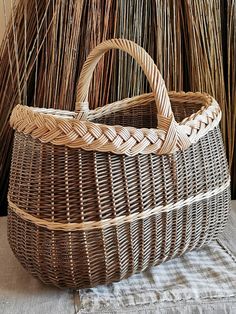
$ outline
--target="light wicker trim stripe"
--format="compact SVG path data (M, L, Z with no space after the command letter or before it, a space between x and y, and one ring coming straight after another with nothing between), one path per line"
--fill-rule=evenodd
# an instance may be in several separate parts
M52 222L42 219L36 217L28 213L23 209L21 209L8 198L9 207L18 215L25 220L30 222L40 227L44 227L49 230L53 230L70 231L86 231L94 229L101 229L113 226L116 226L125 223L129 223L140 219L144 219L151 216L164 212L169 212L183 207L184 206L192 205L194 202L198 202L212 197L222 192L230 186L230 176L228 181L221 186L213 190L208 191L205 193L201 193L195 196L190 197L185 200L182 200L175 203L164 205L166 206L158 206L149 210L143 211L145 212L131 214L126 216L122 216L110 219L104 219L100 221L93 221L78 223L64 223Z
M17 105L14 109L11 116L10 121L11 126L16 130L25 134L30 134L33 138L38 139L44 143L51 143L55 145L63 145L74 148L81 148L85 150L92 151L109 152L131 156L139 154L147 154L154 153L159 155L173 152L179 150L183 150L187 148L193 143L195 143L208 132L216 127L219 123L221 119L221 111L217 102L211 96L206 96L205 103L201 110L183 120L180 124L174 122L177 129L178 137L177 143L172 140L170 146L163 151L162 148L168 135L169 121L162 119L158 129L137 129L133 127L114 126L98 124L88 121L84 121L63 117L58 117L58 112L56 109L53 116L53 110L49 108L49 114L46 114L46 109L38 112L34 109L23 105ZM108 104L105 108L100 108L90 114L90 120L93 114L98 117L102 111L103 116L107 112L112 112L112 104ZM189 98L199 96L199 93L187 93L185 98ZM179 93L175 93L179 99L178 94L182 96L186 93ZM129 108L127 101L126 102L126 108ZM122 106L123 102L118 102ZM117 111L117 106L113 109Z

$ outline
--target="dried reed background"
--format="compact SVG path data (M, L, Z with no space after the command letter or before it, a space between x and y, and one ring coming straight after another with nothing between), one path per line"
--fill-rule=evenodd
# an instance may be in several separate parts
M223 109L222 130L232 174L235 174L235 166L236 147L235 143L236 109L236 2L232 0L195 0L119 0L115 1L97 0L19 0L17 5L12 1L12 14L0 50L0 193L1 214L6 213L6 198L12 139L12 132L7 121L13 108L18 102L33 106L46 107L74 110L76 81L82 65L89 51L98 43L108 38L119 37L131 39L143 46L153 57L163 75L169 90L195 90L205 91L215 96ZM91 108L113 101L148 91L149 87L139 67L130 57L120 52L113 51L103 58L96 70L92 84L90 98ZM236 176L232 176L233 197L236 197Z

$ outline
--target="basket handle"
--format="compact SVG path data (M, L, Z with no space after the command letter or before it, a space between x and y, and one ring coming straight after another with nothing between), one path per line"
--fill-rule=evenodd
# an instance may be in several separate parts
M123 39L112 39L103 42L94 48L89 55L83 66L77 86L76 105L75 111L82 114L82 111L85 115L89 112L88 97L89 88L94 70L96 66L101 58L108 50L113 49L119 49L128 53L136 60L143 70L148 80L153 91L157 108L158 115L166 117L172 116L172 111L170 101L166 87L163 79L158 69L153 60L147 52L141 47L135 43L129 40Z
M185 146L189 141L183 134L179 134L178 130L178 125L174 117L165 83L158 69L150 55L141 47L134 42L124 39L112 39L103 42L94 48L89 55L83 66L78 83L76 99L76 106L75 110L78 114L77 119L85 120L89 112L88 96L89 88L94 69L103 55L110 49L119 49L131 55L136 60L143 70L148 80L153 91L157 109L157 114L158 128L164 131L166 135L162 146L159 151L159 154L168 154L175 151L177 143L181 142L180 146Z

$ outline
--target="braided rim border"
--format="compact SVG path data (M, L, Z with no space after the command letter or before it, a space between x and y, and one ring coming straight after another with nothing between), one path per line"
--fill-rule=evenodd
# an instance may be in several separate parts
M73 148L81 148L88 151L109 152L131 156L139 154L147 154L154 153L160 155L164 153L161 150L168 133L168 120L165 127L154 129L127 127L117 125L113 126L94 123L88 120L84 120L72 119L55 116L57 110L47 109L43 110L34 108L21 105L17 105L13 110L10 119L10 123L11 127L19 132L31 135L34 139L38 139L43 143L51 143L55 145L63 145ZM198 98L198 102L203 103L202 108L197 112L186 118L180 123L176 123L177 133L179 134L179 138L169 152L172 153L178 150L183 150L188 148L191 144L195 143L202 137L217 126L221 119L221 110L219 105L214 98L206 94L197 92L198 93L170 92L170 98L180 102L190 101L194 103ZM129 108L133 106L135 102L140 104L141 100L152 94L144 94L129 99L125 99L120 102L116 102L96 109L90 112L89 119L93 116L101 116L105 114ZM182 138L188 138L184 142ZM47 110L50 114L46 114Z

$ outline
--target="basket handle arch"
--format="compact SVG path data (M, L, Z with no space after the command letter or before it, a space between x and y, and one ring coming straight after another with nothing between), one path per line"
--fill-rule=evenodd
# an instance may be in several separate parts
M88 94L90 85L92 78L93 73L99 61L105 53L112 49L118 49L126 52L134 58L141 67L145 74L148 80L152 90L154 94L158 114L163 116L168 117L172 115L172 111L170 101L166 87L163 79L158 69L150 55L141 47L135 43L129 40L123 39L111 39L101 43L94 48L90 53L82 68L80 76L77 87L76 101L76 105L75 112L85 111L89 111L88 98Z
M182 142L180 134L178 134L177 129L178 124L175 120L172 110L169 96L162 76L150 55L141 47L132 41L125 39L111 39L101 43L94 48L90 53L82 68L77 87L75 112L78 113L77 119L85 120L89 112L88 95L93 73L99 61L105 53L111 49L118 49L126 52L134 58L141 67L148 80L154 95L157 111L158 128L166 132L166 137L160 152L161 154L170 153L175 151L176 145L179 140Z

